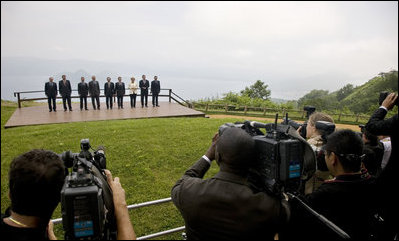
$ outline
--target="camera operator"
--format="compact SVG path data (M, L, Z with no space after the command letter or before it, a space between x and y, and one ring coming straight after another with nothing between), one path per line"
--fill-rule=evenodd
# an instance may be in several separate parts
M381 104L380 108L374 112L365 127L367 131L375 135L385 135L390 136L392 148L390 159L381 173L377 180L379 194L382 198L380 205L382 208L382 217L385 221L385 229L383 233L387 235L382 238L388 239L392 239L399 234L398 226L399 220L399 210L398 206L399 200L398 195L392 194L392 190L397 188L398 181L397 176L399 170L398 153L398 116L397 114L388 119L384 119L388 111L392 109L398 102L398 94L392 93L387 95Z
M362 159L363 143L359 135L351 130L338 130L327 137L327 141L323 149L325 153L325 161L328 168L334 179L326 181L315 191L305 196L305 200L311 208L328 219L348 234L352 239L359 240L365 240L369 239L369 233L371 229L370 222L375 211L375 178L361 171L361 163ZM334 239L332 231L321 225L306 212L297 207L292 204L292 220L289 226L295 228L290 235L295 235L296 238L303 237L310 239L324 239L328 237Z
M251 239L255 238L272 239L288 219L289 213L288 203L280 198L269 195L264 192L253 192L248 182L249 166L254 157L255 147L255 142L247 132L238 128L227 128L220 137L217 133L213 138L212 143L205 155L194 164L172 188L172 200L181 213L185 221L187 235L188 239ZM215 159L221 170L213 177L206 180L201 180Z
M378 176L380 173L382 169L381 165L384 153L384 145L383 143L379 141L377 136L372 134L368 131L364 130L362 134L362 138L364 145L363 153L365 154L365 157L362 162L364 166L370 174L374 176Z
M316 128L316 121L325 121L329 122L334 123L332 117L327 114L320 112L315 112L309 116L308 122L306 126L306 135L307 141L312 147L315 152L318 152L325 143L325 139L326 137L323 131ZM305 187L305 194L309 194L315 190L326 180L331 178L330 174L323 163L318 162L318 167L316 171L312 177L306 182ZM300 134L302 126L297 130Z
M11 207L7 210L5 215L2 214L1 225L1 232L3 240L13 240L17 239L24 240L30 239L34 240L51 239L56 239L52 227L50 219L54 210L60 201L60 192L64 183L65 171L64 165L59 156L50 151L34 149L15 158L10 164L9 177L9 196L11 200Z
M27 239L37 240L48 239L53 240L57 239L53 231L53 225L50 219L61 198L60 194L65 180L65 166L59 155L50 151L34 149L15 158L10 164L9 177L9 196L11 200L11 207L7 209L5 215L2 214L1 223L1 229L2 237L6 240L29 240ZM106 169L107 180L113 192L113 197L118 234L117 238L123 240L136 238L132 225L130 221L125 199L125 194L117 176L114 180L110 172Z

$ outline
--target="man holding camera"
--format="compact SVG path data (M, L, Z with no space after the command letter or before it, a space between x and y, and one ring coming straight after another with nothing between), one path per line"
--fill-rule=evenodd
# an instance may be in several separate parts
M397 186L398 181L397 177L399 169L398 154L398 116L397 114L390 118L385 119L386 114L396 105L398 107L398 95L394 93L386 94L386 96L380 105L381 105L374 113L369 120L365 127L367 131L375 135L385 135L390 136L392 148L391 156L387 164L377 179L379 194L382 197L380 205L383 208L381 213L385 223L383 232L384 234L383 239L394 239L399 237L399 230L398 226L399 220L399 206L398 208L399 199L397 195L392 192ZM392 186L393 184L397 185Z
M316 122L320 121L324 121L334 123L333 119L328 115L324 113L320 112L313 112L309 117L306 127L306 134L307 142L311 145L315 152L319 151L323 145L326 137L324 132L316 127ZM307 181L305 185L305 194L309 194L319 187L323 182L331 177L328 171L326 166L324 164L324 160L320 160L322 161L318 161L317 169L315 173L310 180ZM297 130L300 134L302 126Z
M34 149L15 158L11 163L9 173L9 196L11 200L11 207L6 210L6 213L1 215L1 232L3 240L42 240L46 239L55 240L56 238L53 231L53 225L50 219L61 198L60 194L65 181L65 167L63 162L58 155L50 151ZM118 177L112 178L112 174L106 169L107 180L112 190L113 194L114 209L117 228L117 239L123 240L136 238L127 210L124 190L121 185Z
M379 175L382 170L382 169L381 165L384 153L384 145L383 143L379 141L377 136L372 134L368 131L363 128L362 133L362 138L364 145L363 154L364 152L365 156L362 162L362 164L367 170L370 174L371 175L375 176L379 176Z
M326 164L330 173L335 177L333 179L325 181L321 186L310 194L302 197L307 204L318 214L316 215L310 212L294 199L290 202L292 217L286 231L283 235L284 239L303 239L318 240L329 239L333 240L338 239L342 239L343 235L349 235L350 238L356 240L369 240L372 226L371 221L372 217L376 212L376 191L375 178L361 171L361 165L363 149L363 143L359 135L351 130L338 130L327 137L327 141L323 149ZM320 214L337 226L340 230L328 226L326 222L320 222Z
M53 152L35 149L19 156L12 161L10 165L9 176L9 197L11 200L11 206L2 217L1 222L1 231L3 240L13 240L17 239L24 240L30 239L34 240L51 239L55 239L50 220L53 212L60 201L60 193L64 183L65 173L64 165L59 156Z
M240 128L227 128L220 137L217 133L213 139L211 145L205 155L192 166L175 185L172 189L172 200L181 213L185 221L187 235L188 239L252 239L257 238L272 239L289 217L288 203L280 198L269 195L264 192L255 192L250 186L248 179L250 164L253 160L255 149L255 142L250 135ZM214 177L206 180L202 179L210 167L214 158L221 169Z

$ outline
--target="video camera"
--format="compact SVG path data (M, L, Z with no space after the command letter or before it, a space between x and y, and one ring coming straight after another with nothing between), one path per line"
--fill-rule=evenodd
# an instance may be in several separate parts
M304 138L306 138L306 132L307 122L309 118L310 115L316 111L316 108L312 106L304 106L304 109L302 110L306 111L306 119L304 123L302 124L300 124L292 120L290 120L286 118L284 121L296 129L297 129L302 126L300 133L300 135Z
M335 124L330 122L324 121L316 121L315 127L321 134L323 145L325 145L327 137L335 131ZM316 169L322 171L328 171L327 164L326 166L324 151L320 148L316 148L314 149L316 156L317 164Z
M63 226L65 233L65 239L104 239L111 240L116 239L116 222L115 218L112 191L108 183L104 170L106 167L106 160L103 147L99 147L93 154L89 150L91 147L88 139L81 139L81 153L73 153L70 151L65 151L60 155L66 167L66 176L64 185L61 192L61 202ZM68 174L68 168L72 168L71 174Z
M226 123L219 127L219 135L220 137L227 128L239 128L245 130L255 141L255 159L249 170L248 182L253 191L264 192L277 197L282 197L282 193L285 192L291 200L294 200L308 212L316 218L323 224L338 235L342 240L351 238L340 228L326 218L315 211L301 200L298 196L301 192L304 182L312 176L316 169L316 157L314 151L307 141L300 136L289 123L288 114L286 115L285 122L277 125L278 115L276 113L275 122L266 124L252 121L246 121L242 123ZM335 125L332 123L320 121L317 125L328 133L332 133L335 129ZM265 134L258 128L265 128L267 134Z
M219 127L219 135L221 136L226 128L240 128L245 130L255 141L255 159L250 168L249 182L256 191L263 191L278 196L284 191L289 190L296 192L300 187L302 179L312 175L314 173L315 161L314 153L304 159L305 148L311 148L307 142L297 134L289 124L277 124L278 114L276 114L275 123L270 123L266 124L252 121L246 121L243 123L227 123ZM258 128L265 128L267 134L265 134Z

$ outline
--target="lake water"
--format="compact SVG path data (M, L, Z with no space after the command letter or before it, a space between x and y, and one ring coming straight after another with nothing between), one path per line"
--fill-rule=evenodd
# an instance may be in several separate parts
M160 76L159 79L161 82L161 88L170 89L185 100L196 100L208 98L219 98L223 97L223 94L232 91L238 93L246 87L254 83L250 82L245 82L234 79L230 80L224 79L196 78L192 77ZM31 75L27 76L19 75L10 75L4 76L2 73L1 80L1 99L6 100L17 101L17 97L14 97L14 92L33 91L44 91L44 86L50 76L36 75ZM292 99L294 95L296 97L301 94L297 91L293 93L288 90L279 91L278 89L272 90L271 98ZM21 98L36 98L45 97L44 92L39 93L33 93L21 94ZM70 78L66 77L71 81L72 89L77 90L77 86L80 81L79 77ZM95 75L100 84L101 90L106 81L106 76ZM121 75L123 82L127 85L130 81L130 75ZM54 76L54 82L58 83L62 78L59 76ZM110 75L114 84L117 80L117 76ZM91 76L85 76L87 83L91 80ZM167 90L161 92L161 94L168 94ZM160 101L166 101L168 98L161 98ZM100 102L105 102L105 98L101 98ZM153 76L146 76L152 81ZM73 95L77 95L77 91L73 91ZM137 82L142 78L136 78ZM78 101L77 99L73 99L74 101Z
M236 87L238 92L242 88L239 83L232 81L217 81L205 79L196 79L194 78L190 79L174 77L170 77L167 79L158 78L161 82L161 88L170 89L178 95L187 100L197 100L202 98L222 96L222 94L233 90L232 88ZM33 91L44 91L44 86L50 76L44 76L34 75L32 76L1 76L1 99L6 100L17 101L17 97L14 97L14 92ZM40 93L27 93L21 94L21 98L36 98L45 97L44 92ZM66 78L71 81L72 89L77 90L77 86L80 80ZM106 81L104 77L104 79L97 78L100 84L100 88L102 88ZM130 82L130 78L122 76L123 81L126 85ZM113 76L112 82L116 82L117 78ZM90 81L89 75L86 78L86 82ZM55 78L54 81L58 84L59 79ZM163 94L168 94L166 90L160 93ZM77 91L73 91L73 95L77 95ZM207 83L213 83L211 84L205 84Z

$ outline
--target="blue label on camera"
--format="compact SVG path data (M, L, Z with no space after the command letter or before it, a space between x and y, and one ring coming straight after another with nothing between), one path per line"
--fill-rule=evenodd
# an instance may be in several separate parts
M80 237L84 237L91 236L94 234L93 225L93 221L80 221L74 223L75 237L79 238Z
M290 165L289 168L289 178L295 178L300 177L300 165L298 164L294 164L296 165Z

